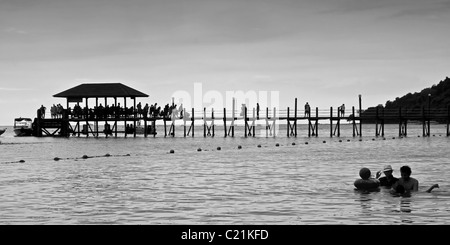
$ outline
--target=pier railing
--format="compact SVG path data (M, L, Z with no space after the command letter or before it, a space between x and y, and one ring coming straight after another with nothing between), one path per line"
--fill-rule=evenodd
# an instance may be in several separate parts
M44 117L38 109L38 131L37 136L43 136L42 132L50 136L55 136L56 132L50 133L49 128L56 128L60 135L68 136L70 132L80 134L81 122L84 134L89 135L99 136L98 127L99 122L105 122L105 126L109 133L114 132L116 137L118 132L118 123L122 121L126 129L123 133L136 135L138 129L144 121L144 135L151 134L155 135L155 124L159 121L164 123L164 136L175 136L175 123L181 121L189 130L184 129L184 137L194 130L194 122L203 120L205 136L214 135L214 125L221 124L226 128L225 136L234 136L234 126L240 123L245 125L245 136L253 136L257 122L261 126L261 120L265 120L266 130L270 130L270 136L275 124L287 124L287 137L297 136L297 123L303 121L309 124L309 131L308 136L318 136L318 121L323 121L330 124L330 136L340 136L340 125L341 121L352 123L354 128L352 136L362 136L362 124L376 124L376 136L384 136L384 123L399 123L399 136L407 136L407 122L419 122L423 124L424 137L430 135L430 121L447 124L447 136L449 136L450 108L406 108L386 109L382 107L374 107L363 110L357 110L353 107L342 111L332 107L325 109L313 108L308 115L302 110L287 107L286 109L268 108L259 111L255 108L243 108L233 110L221 109L217 110L204 108L200 110L191 108L190 110L184 109L180 111L175 110L169 115L163 116L143 115L136 110L126 114L98 114L94 113L74 115L71 111L64 110L64 114L48 120L49 114ZM94 122L94 129L90 128L90 122ZM72 123L76 124L74 129ZM109 122L113 124L110 128Z

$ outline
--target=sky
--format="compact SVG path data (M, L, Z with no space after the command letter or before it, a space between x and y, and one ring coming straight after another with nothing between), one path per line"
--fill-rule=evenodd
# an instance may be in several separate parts
M52 97L53 95L83 83L119 82L150 95L137 101L162 104L170 103L175 91L185 91L194 96L194 83L201 84L203 93L214 91L225 95L227 91L275 91L279 93L280 108L293 107L297 97L301 109L306 101L313 107L328 109L345 103L347 108L358 107L358 95L362 95L362 108L375 106L412 92L418 92L445 79L450 74L450 0L198 0L0 0L0 125L12 125L15 117L36 117L37 108L59 103L66 105L65 99Z

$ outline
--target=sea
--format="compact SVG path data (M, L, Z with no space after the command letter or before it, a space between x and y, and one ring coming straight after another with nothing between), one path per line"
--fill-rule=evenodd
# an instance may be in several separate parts
M450 224L450 138L446 134L446 125L431 124L430 137L423 137L422 124L409 124L407 137L399 137L399 126L395 124L385 125L385 136L375 137L376 125L363 124L362 136L353 137L353 128L351 124L341 124L340 137L330 137L330 125L320 124L317 136L308 137L308 125L298 125L297 137L288 137L286 125L280 125L275 135L266 136L265 125L257 125L256 134L244 138L244 127L236 127L235 137L224 137L224 129L217 125L214 136L203 137L203 126L196 126L194 137L183 135L183 127L177 126L175 136L164 137L164 130L159 126L157 136L130 136L106 137L102 133L98 138L82 135L78 137L15 137L11 126L4 126L8 129L0 138L0 224L7 225L253 225L394 225L398 224L411 225L441 225ZM408 164L412 169L412 177L419 180L419 191L407 196L392 195L387 188L372 192L356 191L353 182L359 178L359 170L366 166L374 174L388 164L394 169L394 176L400 177L400 167ZM433 184L440 185L430 193L424 191Z

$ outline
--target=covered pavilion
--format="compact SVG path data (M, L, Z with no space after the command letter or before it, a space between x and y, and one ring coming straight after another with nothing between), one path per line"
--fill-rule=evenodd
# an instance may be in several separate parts
M95 106L98 107L99 99L104 99L106 107L108 98L114 98L114 106L117 106L117 102L118 98L123 98L125 109L127 106L127 98L131 98L133 101L134 110L136 107L136 98L141 97L148 97L150 96L137 90L127 86L121 83L88 83L82 84L54 95L52 97L66 98L67 104L66 108L70 108L69 103L76 103L78 104L84 100L85 100L85 107L89 109L89 99L95 98ZM134 128L136 128L136 115L135 113L134 124ZM87 126L89 126L88 122L89 120L86 114L86 120ZM115 122L116 133L117 135L117 121ZM98 123L98 120L95 121ZM126 124L126 118L125 121ZM79 123L78 126L79 129Z

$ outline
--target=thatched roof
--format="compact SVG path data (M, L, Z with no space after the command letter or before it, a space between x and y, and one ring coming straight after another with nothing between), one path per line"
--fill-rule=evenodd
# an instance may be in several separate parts
M89 84L82 84L54 95L52 97L72 98L102 98L106 97L108 98L119 97L129 97L133 98L140 97L149 97L148 95L127 86L120 83L91 83Z

